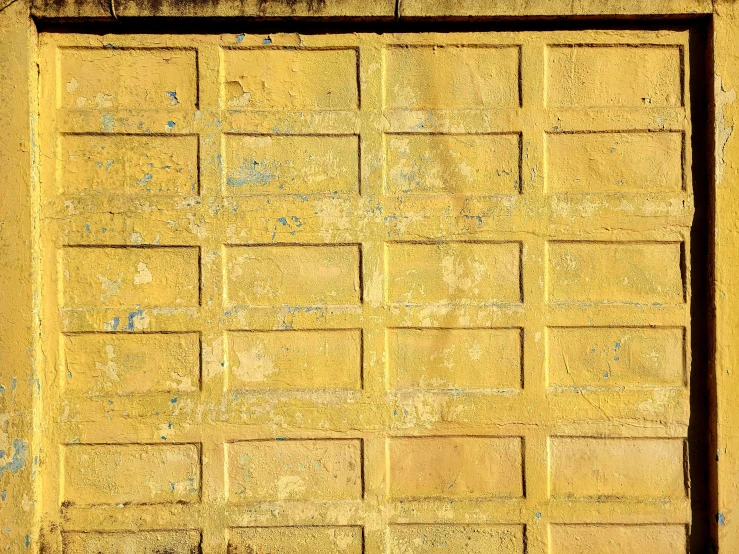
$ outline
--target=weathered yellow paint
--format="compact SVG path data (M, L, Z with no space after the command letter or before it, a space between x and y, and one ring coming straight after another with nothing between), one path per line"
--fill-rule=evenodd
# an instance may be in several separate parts
M517 33L342 35L86 35L43 33L40 38L40 142L12 146L7 211L13 230L8 275L34 274L41 282L21 281L7 319L8 363L23 372L10 406L1 369L0 412L9 424L0 429L0 463L9 486L10 551L41 547L51 553L260 552L471 553L685 552L691 513L686 448L691 360L691 230L693 211L687 32L578 31ZM737 545L731 512L738 495L732 400L737 389L733 376L735 245L735 72L731 56L738 18L734 4L718 0L714 16L717 66L716 221L718 540L725 553ZM433 3L403 0L399 16L452 16L711 13L712 5L703 1ZM3 30L0 60L18 51L23 76L11 81L12 112L0 107L12 137L33 136L35 38L24 1L0 13ZM393 15L381 2L323 6L213 2L181 6L179 15ZM173 3L91 2L89 6L40 0L35 15L110 17L173 15ZM32 354L37 351L40 396L33 401ZM41 470L31 476L30 455L42 454Z
M715 217L714 240L715 271L713 287L716 323L715 356L715 376L716 398L715 403L716 465L711 483L717 524L715 540L722 552L731 552L739 549L739 530L736 506L739 502L739 434L736 430L736 399L739 392L739 373L735 368L739 344L736 339L739 328L739 313L736 308L739 285L739 263L736 246L739 242L739 235L736 222L739 211L739 141L735 125L739 117L739 105L737 95L739 80L734 39L739 31L739 5L733 2L717 0L715 4L715 19L713 31L714 71L714 125Z
M41 35L41 114L42 242L45 452L58 452L60 464L43 472L42 523L49 552L85 553L91 548L150 548L126 531L153 533L154 540L186 549L198 531L203 552L397 552L482 551L543 554L551 546L549 524L653 524L656 540L681 541L672 531L691 522L684 449L688 422L690 257L688 240L693 215L686 32L502 33L498 34L133 36ZM598 82L601 62L615 68ZM615 75L632 71L638 76L628 83Z
M551 554L586 554L592 552L596 552L604 554L638 554L642 552L650 552L654 554L662 554L681 553L687 551L686 526L677 525L557 525L551 527L550 536Z
M256 527L233 529L229 532L228 549L234 554L249 554L255 552L265 553L306 554L313 552L345 552L349 554L362 554L363 548L362 527L303 526L305 527Z

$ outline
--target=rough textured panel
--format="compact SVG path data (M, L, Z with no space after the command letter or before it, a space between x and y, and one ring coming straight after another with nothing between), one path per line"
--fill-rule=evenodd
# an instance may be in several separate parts
M712 7L710 0L539 0L497 0L493 1L469 0L403 0L400 4L400 19L418 17L449 16L453 17L488 16L543 16L623 15L688 14L711 13Z
M627 45L623 46L602 45L570 45L549 47L547 65L547 95L549 106L575 106L590 107L613 106L647 107L681 106L683 101L682 82L682 52L678 46ZM602 71L605 66L609 71Z
M302 245L298 246L280 246L228 247L227 252L227 302L251 305L336 305L355 304L360 302L360 252L358 246L325 246Z
M129 247L117 248L95 247L73 247L64 249L62 260L63 292L64 304L71 307L133 307L137 306L156 307L196 306L199 302L199 258L198 249L194 247L161 247L145 248Z
M191 444L165 445L127 444L123 445L105 444L90 445L68 445L63 448L64 479L63 484L63 501L78 505L119 504L155 504L198 501L200 492L200 455L198 446Z
M390 387L398 389L487 389L520 388L522 367L521 329L392 329L388 331L389 373Z
M549 385L562 386L585 386L614 387L639 385L682 386L685 381L684 329L680 328L549 328L548 333L548 373Z
M357 389L361 387L361 367L362 337L361 330L334 329L330 330L252 332L230 332L228 345L229 389Z
M303 527L262 527L230 529L229 534L228 550L229 554L313 554L317 553L336 554L363 554L363 535L361 527L307 526Z
M38 159L37 139L38 103L38 40L27 2L18 1L12 3L4 2L0 15L0 170L0 220L2 224L0 235L0 280L3 284L0 309L0 452L0 548L9 552L38 552L41 546L38 534L39 479L42 473L35 460L40 455L38 417L41 400L38 382L41 365L37 320L39 291L34 278L38 249L32 238L38 229L34 211L38 204L36 171Z
M58 97L60 107L103 110L128 109L191 109L197 107L197 58L194 50L161 49L144 49L80 48L78 49L61 49L60 79Z
M584 15L681 14L712 13L711 0L580 0L576 2L569 0L504 0L494 1L466 0L405 0L399 4L399 15L401 19L419 17L456 16L539 16L543 15L578 16ZM116 12L119 18L126 17L284 17L306 19L329 17L381 17L389 19L394 17L395 4L394 0L326 0L319 2L312 0L298 0L287 2L276 0L211 0L207 2L175 0L115 0ZM68 18L92 17L100 19L112 19L109 0L33 0L33 15L45 18L63 17Z
M549 246L549 300L555 302L579 302L654 303L677 304L684 302L683 279L681 264L681 243L608 243L586 242L551 242Z
M358 108L359 98L357 80L357 51L352 49L318 50L282 50L266 48L245 50L235 49L224 49L225 79L224 90L226 106L230 108L297 110L342 110Z
M279 440L238 442L227 445L228 481L228 499L234 502L246 502L258 500L324 500L357 499L362 497L362 440L327 440Z
M110 18L111 16L109 1L103 0L87 0L83 1L75 0L32 0L32 12L37 16L53 18L61 17L66 18Z
M95 135L62 135L61 140L61 158L58 162L59 189L66 194L85 194L96 193L119 194L162 193L189 195L198 194L198 136Z
M456 498L521 497L523 493L522 470L522 443L519 437L452 437L439 437L392 438L388 442L389 457L388 482L390 495L395 498Z
M394 0L324 0L320 1L314 0L210 0L205 3L198 0L145 0L115 0L120 6L117 10L120 16L205 17L286 17L311 18L355 16L365 17L378 16L392 17L394 13Z
M386 137L387 172L386 183L386 193L393 194L423 193L440 194L517 194L520 187L520 138L518 134L495 135L479 135L409 134L405 135L390 135Z
M176 391L188 392L197 390L200 382L200 339L198 333L134 334L92 333L67 335L64 339L64 352L65 368L64 385L66 394L85 394L89 395L110 394L122 395Z
M387 245L388 285L388 296L390 301L414 304L430 302L475 302L488 303L521 301L520 272L520 243L455 243L424 244L410 243L395 243Z
M729 0L714 0L715 13L712 21L713 83L706 83L714 93L714 103L710 113L715 122L713 130L715 163L711 176L714 180L714 230L711 246L715 265L711 287L716 326L715 341L715 357L712 361L715 372L716 405L712 415L716 423L716 437L709 447L716 447L717 458L711 468L717 482L714 491L716 524L712 530L712 538L721 552L739 552L739 534L734 510L739 502L739 435L737 431L737 399L739 395L739 341L735 340L739 326L739 313L736 294L739 290L739 237L736 214L739 207L739 138L739 103L736 98L739 85L739 65L736 61L739 27L739 3Z
M683 499L686 495L684 457L684 439L623 438L607 439L584 437L571 438L565 437L556 437L551 439L550 447L551 495L556 498L594 498L606 500L611 499L636 498Z
M551 525L550 530L551 543L550 550L551 554L641 554L645 553L656 554L671 554L687 552L687 540L686 527L682 525Z
M385 52L385 104L387 108L421 109L515 107L520 104L519 83L519 47L456 46L403 46L387 48Z
M199 531L153 531L131 532L63 532L64 554L164 554L168 553L189 554L200 554L200 547L201 537Z
M683 183L683 134L678 132L631 132L627 133L559 133L547 135L547 187L550 192L656 192L681 190Z
M227 164L226 193L237 195L268 194L359 193L359 145L357 136L249 136L227 135L225 139Z
M524 554L524 531L522 526L486 525L459 525L390 525L389 534L390 554L433 554L452 553L483 554Z
M675 467L688 467L682 445L692 422L686 360L691 361L690 248L694 211L691 182L692 121L713 120L680 105L546 106L548 47L565 43L650 45L645 50L688 52L692 30L603 30L407 33L305 33L241 34L235 26L229 34L44 33L28 47L39 49L39 64L22 62L33 78L40 74L38 140L14 134L9 149L24 149L36 156L39 185L11 161L9 206L34 206L35 219L24 222L10 209L0 226L1 259L32 253L37 263L6 277L12 294L23 274L39 313L5 338L11 356L0 391L0 491L0 506L15 534L23 505L41 528L38 550L61 553L64 532L168 532L185 528L201 530L203 554L238 549L265 553L360 550L359 526L367 554L462 551L545 554L554 523L684 525L697 517L684 488L671 491ZM153 55L184 53L197 69L190 105L157 103L156 83L131 70L120 81L130 97L100 110L66 98L65 55L83 50ZM201 443L191 466L199 470L195 493L176 487L194 474L175 464L172 470L149 450ZM222 9L247 10L249 0L183 1L178 15ZM96 467L72 471L53 453L79 446ZM34 379L13 369L29 363L25 329L38 339ZM264 3L264 14L305 10L305 2ZM203 378L186 383L198 364L194 336L200 337ZM174 13L173 2L146 2L139 9ZM565 437L597 442L591 449L561 446ZM181 546L153 541L134 542L178 553ZM634 453L633 444L657 445L658 455ZM531 11L538 0L500 0ZM95 145L114 153L112 165L97 156ZM98 82L115 80L102 61ZM573 10L597 8L591 0L577 0ZM44 429L26 444L25 428ZM339 8L314 2L315 14ZM134 11L133 0L107 6ZM11 293L6 315L13 319L16 304ZM23 240L6 243L20 224ZM708 488L696 478L692 491Z

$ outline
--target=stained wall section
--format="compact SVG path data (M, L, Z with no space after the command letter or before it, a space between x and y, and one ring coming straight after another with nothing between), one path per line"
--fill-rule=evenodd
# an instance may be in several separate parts
M257 552L282 544L290 552L424 553L458 551L509 553L578 552L600 539L603 552L684 552L690 513L686 450L690 356L690 229L693 213L691 173L687 33L602 31L403 35L41 36L42 239L43 245L44 451L60 461L44 469L43 519L48 552L126 551Z

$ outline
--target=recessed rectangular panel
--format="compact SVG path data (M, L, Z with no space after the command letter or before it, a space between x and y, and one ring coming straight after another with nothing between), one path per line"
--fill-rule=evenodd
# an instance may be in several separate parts
M198 390L200 381L200 338L198 333L148 333L144 334L86 333L68 335L64 337L65 374L64 379L65 394L98 395L124 395L169 392L188 392Z
M63 550L64 554L160 554L169 553L200 554L201 536L200 530L178 530L176 531L143 531L131 532L125 531L107 532L85 531L66 531L62 533Z
M408 109L446 109L516 107L520 104L519 83L519 46L448 45L444 46L401 46L386 48L385 53L385 107Z
M293 527L263 527L233 528L229 530L228 554L319 554L363 554L364 550L363 541L363 529L358 526L297 526Z
M517 194L520 189L520 138L518 134L489 134L485 135L465 134L394 134L385 136L385 144L387 163L386 194Z
M329 49L313 50L300 48L288 49L260 48L256 49L224 49L223 54L225 76L224 91L226 107L234 109L277 110L352 110L358 108L359 100L357 73L357 51L353 49Z
M388 297L391 302L416 304L425 303L517 303L522 301L520 281L520 243L449 242L432 244L404 243L392 243L387 245Z
M685 334L683 328L590 327L548 328L548 382L550 386L575 387L670 386L683 386L685 381Z
M114 111L121 109L193 109L197 107L197 58L195 50L164 48L65 48L60 50L59 89L57 95L60 107L72 109L76 108Z
M361 301L360 278L360 251L357 245L294 245L288 246L228 246L226 253L228 302L235 304L276 306L283 305L338 305L357 304Z
M64 305L68 307L100 308L151 307L190 307L199 305L199 252L197 247L97 247L70 247L63 249L61 275Z
M497 497L514 498L523 496L522 455L522 440L518 437L446 436L442 437L424 437L392 438L388 440L388 484L390 496L394 498L482 498Z
M642 132L596 133L584 132L580 133L555 133L547 135L547 187L550 192L602 193L621 192L642 193L680 191L683 184L683 132Z
M63 500L75 505L130 504L167 504L198 501L200 496L200 448L193 444L81 444L63 446Z
M665 524L659 525L644 524L640 525L610 525L590 524L566 525L550 525L550 550L551 554L668 554L682 554L688 551L686 526Z
M358 499L363 495L362 474L362 445L359 439L318 439L314 440L260 440L231 443L227 445L228 499L232 502L267 501L278 500L325 500Z
M522 364L521 329L389 329L387 335L389 360L388 364L390 387L396 389L516 389L521 387Z
M82 135L62 135L58 177L60 190L67 194L170 194L191 195L199 193L198 164L198 138L194 135L173 135L167 136L145 135L122 135L86 134Z
M643 303L648 304L683 304L684 298L682 264L682 244L678 242L584 242L550 242L548 246L549 258L549 302L560 302Z
M225 135L226 163L226 193L234 195L279 194L357 194L359 190L359 144L357 136L279 135Z
M684 439L637 438L555 437L550 439L550 470L551 496L555 498L581 498L606 500L629 499L682 499L686 498Z
M362 350L362 331L357 329L331 329L327 330L305 330L253 332L229 332L228 348L229 389L282 389L286 390L315 389L357 389L361 388Z
M389 530L389 554L521 554L525 552L523 526L519 525L434 524L408 525L390 525Z
M549 106L602 107L673 107L683 105L683 89L682 48L677 45L583 45L552 46L548 47L547 64L547 97Z

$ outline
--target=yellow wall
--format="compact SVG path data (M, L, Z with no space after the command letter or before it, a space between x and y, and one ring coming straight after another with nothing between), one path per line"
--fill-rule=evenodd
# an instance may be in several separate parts
M0 327L7 326L0 379L0 508L9 552L89 553L278 553L339 552L409 554L452 552L523 554L685 552L692 518L687 436L690 417L692 230L694 211L689 57L694 46L687 31L541 31L484 33L151 35L36 32L23 1L1 12L0 61L13 59L12 78L0 81L11 101L0 109L10 188L0 193L7 222L7 298ZM722 553L739 543L732 516L738 469L731 426L733 320L730 300L734 210L733 70L724 41L734 32L733 3L717 5L716 59L728 72L716 80L716 404L711 415L719 456L712 495ZM711 12L703 2L589 3L558 10L549 3L489 7L476 3L429 3L407 0L400 5L400 17ZM391 16L383 2L348 3L320 8L296 4L293 16ZM39 2L32 8L38 17L110 17L109 5ZM182 7L190 15L252 15L248 3L223 5ZM172 8L129 1L116 6L116 17L167 15ZM277 16L282 7L254 7Z

